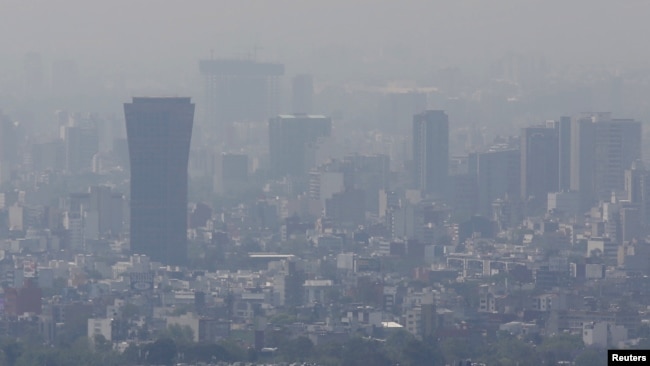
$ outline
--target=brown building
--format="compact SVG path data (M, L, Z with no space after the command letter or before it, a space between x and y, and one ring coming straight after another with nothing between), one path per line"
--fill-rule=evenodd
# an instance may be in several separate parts
M5 289L5 314L11 316L17 316L29 313L40 315L42 311L42 290L37 285L35 280L31 278L27 278L22 288L11 288Z

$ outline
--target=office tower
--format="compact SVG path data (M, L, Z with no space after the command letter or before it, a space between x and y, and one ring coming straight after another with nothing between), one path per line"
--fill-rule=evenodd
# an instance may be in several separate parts
M305 164L310 160L305 157L307 145L316 143L319 138L331 136L331 118L319 115L292 114L294 115L280 115L269 120L269 145L271 172L272 177L279 178L288 175L304 175L312 167Z
M462 220L476 214L478 198L478 190L475 171L471 173L469 171L469 156L453 156L450 160L449 194L450 204L454 212L454 217Z
M309 172L309 197L314 203L319 202L323 204L336 193L352 190L359 190L363 192L366 209L370 212L379 212L379 192L387 189L389 184L389 156L381 154L367 155L354 154L345 157L341 160L333 160L314 169Z
M634 161L641 158L641 123L630 119L612 119L610 113L596 113L575 118L572 122L571 129L571 170L570 189L580 192L582 210L586 209L596 200L609 200L612 192L622 192L625 188L624 171L629 168Z
M625 188L627 195L627 200L640 209L640 213L642 224L645 230L650 229L650 171L646 169L642 162L639 160L633 163L630 169L625 170Z
M311 75L303 74L297 75L292 79L292 113L303 113L308 114L313 113L313 93L314 95L313 79Z
M644 198L650 198L645 196L646 194L646 184L650 182L648 180L650 173L645 167L641 160L637 160L631 165L630 169L626 169L625 174L625 190L627 195L626 199L632 203L638 203L642 202Z
M561 116L557 124L558 140L558 191L570 191L571 158L571 118L566 116Z
M638 207L632 207L621 207L619 214L619 221L621 236L620 234L621 243L629 242L635 239L637 240L641 240L645 237L642 212Z
M475 174L478 191L478 213L487 217L491 217L493 209L492 206L496 200L505 198L516 199L520 196L520 183L521 155L519 150L507 145L496 145L484 152L470 154L469 160L469 169L471 173Z
M379 208L379 191L389 189L390 161L388 156L383 154L365 155L356 154L344 157L344 163L348 168L349 173L345 187L349 189L354 188L363 190L365 195L365 203L366 207L369 212L377 212Z
M559 182L558 173L558 129L554 128L556 124L552 123L547 126L539 126L523 128L520 137L521 169L521 195L523 202L527 202L527 206L531 211L545 206L548 193L557 191Z
M325 201L331 198L336 193L342 192L345 190L344 177L344 173L335 169L329 169L325 165L309 172L309 199L315 203L313 204L319 203L321 208L325 206Z
M413 163L415 188L419 189L436 200L446 197L449 172L449 127L448 116L444 111L436 110L429 110L413 116Z
M449 194L455 217L462 218L468 218L477 212L478 192L477 179L476 174L463 173L461 174L454 174L450 176L450 192Z
M92 160L99 150L99 135L95 120L91 118L86 119L74 119L74 125L62 127L63 131L63 137L65 149L66 170L73 174L90 171L92 167Z
M199 67L205 81L205 123L204 130L207 135L215 139L223 141L229 137L223 135L228 125L234 122L241 122L245 121L262 122L279 112L279 79L284 73L284 64L265 63L248 60L220 59L200 60Z
M445 223L450 219L451 209L445 204L440 204L431 200L425 199L416 204L414 215L415 222L414 227L415 232L413 238L417 240L420 244L438 244L448 233ZM411 251L410 246L407 251Z
M124 105L131 172L130 197L130 240L132 253L148 255L152 260L172 265L181 265L185 263L187 255L187 208L189 151L193 125L194 107L189 98L176 97L162 98L135 97L132 102Z
M94 238L115 236L120 235L124 227L125 199L123 194L112 190L109 186L91 186L87 192L70 194L67 206L67 211L75 216L84 218L83 226L91 226L96 228Z
M594 167L595 163L595 159L594 155L595 151L595 129L591 118L574 118L571 123L571 144L570 165L571 169L570 176L570 189L579 193L580 197L580 208L584 211L593 203L595 171Z

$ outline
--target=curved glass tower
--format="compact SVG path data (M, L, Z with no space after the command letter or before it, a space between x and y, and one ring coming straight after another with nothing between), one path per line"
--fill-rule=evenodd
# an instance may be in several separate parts
M131 173L130 190L130 242L132 254L147 254L152 260L171 265L185 265L187 258L187 206L188 184L188 162L193 123L194 106L188 97L135 97L132 102L124 105Z

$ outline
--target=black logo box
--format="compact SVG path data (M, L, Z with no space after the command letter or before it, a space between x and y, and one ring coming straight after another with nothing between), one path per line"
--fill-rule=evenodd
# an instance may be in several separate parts
M608 366L617 365L650 365L650 350L608 350Z

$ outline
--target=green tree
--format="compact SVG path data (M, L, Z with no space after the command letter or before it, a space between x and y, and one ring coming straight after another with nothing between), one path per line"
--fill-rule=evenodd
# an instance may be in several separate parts
M285 342L279 346L279 352L281 356L285 361L292 362L303 362L309 358L312 355L314 346L311 340L306 337L302 336L295 339L289 340Z
M176 357L177 351L176 344L173 339L169 338L163 338L157 340L151 344L146 347L146 361L151 364L164 365L172 365Z
M587 348L576 357L574 361L576 366L603 366L607 365L607 352L604 350L591 348Z
M141 352L142 350L137 344L133 343L126 348L122 354L122 358L127 365L134 365L142 363L142 359Z
M15 366L17 361L20 357L24 351L24 347L22 343L12 339L10 339L2 343L2 351L4 355L5 361L8 366Z
M112 343L106 339L103 335L97 333L94 337L93 341L94 345L94 349L99 353L106 353L111 351L112 349Z
M364 366L368 365L379 366L391 366L392 362L385 352L380 342L358 338L354 338L350 340L343 346L342 359L341 366Z
M319 365L328 366L340 365L343 351L343 344L336 342L328 342L330 343L320 344L315 347L314 354L314 359Z
M468 347L467 341L462 339L456 338L448 338L443 340L440 344L440 348L444 358L448 362L453 362L461 360L473 358L475 354L475 349L471 347Z
M494 344L493 344L488 348L486 353L480 357L483 361L489 365L513 366L520 365L541 365L541 360L533 345L524 342L514 337L508 336L503 336Z
M184 355L183 362L205 362L207 363L217 361L228 361L226 362L234 361L223 346L215 343L196 343L185 346L179 346L179 352Z
M247 353L245 349L238 344L238 343L231 339L221 339L218 343L226 352L228 358L226 361L232 362L237 361L245 361L247 358Z
M444 358L436 345L428 341L424 342L416 339L410 339L406 344L402 351L400 361L401 359L400 365L411 366L420 366L441 365L445 365Z
M539 348L539 350L546 362L570 361L574 359L576 353L584 348L583 342L579 335L563 334L558 334L553 336L544 338Z
M190 326L186 325L182 326L179 324L170 324L167 329L167 333L171 339L173 339L176 344L186 344L194 342L194 331Z
M387 338L385 344L385 351L388 357L393 360L397 361L401 359L403 350L405 349L409 341L416 339L412 334L407 331L402 329L392 332Z

